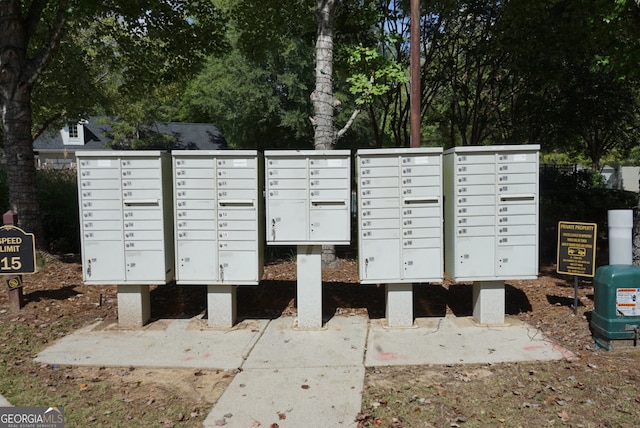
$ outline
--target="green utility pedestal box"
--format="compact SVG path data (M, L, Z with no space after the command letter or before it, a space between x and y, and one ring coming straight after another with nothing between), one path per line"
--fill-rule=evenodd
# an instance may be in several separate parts
M633 346L637 344L640 327L640 266L628 265L606 265L597 269L594 281L594 300L595 306L590 323L593 337L597 346L609 350L613 349L613 341L624 340L624 341L633 340Z

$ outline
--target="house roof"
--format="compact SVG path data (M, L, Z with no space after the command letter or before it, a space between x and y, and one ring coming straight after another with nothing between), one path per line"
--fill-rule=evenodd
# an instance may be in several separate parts
M188 150L219 150L228 148L227 142L218 128L212 124L198 123L165 122L155 124L153 130L159 133L173 135L176 139L175 149ZM109 135L112 129L111 125L99 123L95 118L91 118L87 122L77 124L84 127L84 144L66 145L64 144L61 132L49 133L44 133L34 140L34 150L41 152L59 152L70 151L101 150L110 149L106 145L111 139Z

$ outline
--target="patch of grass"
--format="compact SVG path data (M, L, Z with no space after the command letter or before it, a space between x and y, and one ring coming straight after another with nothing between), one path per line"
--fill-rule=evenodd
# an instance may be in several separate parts
M635 426L640 415L640 395L637 390L637 380L640 374L637 368L640 357L634 352L623 366L605 367L577 362L508 363L492 365L431 366L427 367L387 367L368 369L359 427L476 427L499 426L509 427L552 426L593 427L610 426Z
M0 336L7 338L0 345L0 391L15 406L63 406L65 410L65 425L71 427L129 427L134 426L157 427L199 427L207 412L194 412L193 405L167 390L164 394L149 394L138 384L114 384L108 376L102 377L99 368L95 368L88 375L73 367L58 367L35 362L34 358L46 345L78 327L77 320L63 318L51 323L30 322L18 315L8 321L0 322Z

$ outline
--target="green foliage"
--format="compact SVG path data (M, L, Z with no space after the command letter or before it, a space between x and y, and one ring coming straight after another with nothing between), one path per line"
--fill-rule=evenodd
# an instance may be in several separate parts
M306 147L312 139L312 129L308 118L312 113L309 96L313 77L309 47L293 39L278 55L266 52L261 63L253 62L236 51L222 58L211 57L202 72L189 84L181 102L181 120L213 123L221 130L232 148Z
M80 243L80 232L78 202L77 178L75 170L39 170L37 177L38 196L40 205L40 212L43 229L43 238L46 245L40 246L56 253L79 253Z
M121 150L169 150L173 148L177 141L175 136L161 133L153 129L153 125L149 123L144 123L132 124L129 122L119 120L110 121L111 129L107 136L112 139L106 144L114 149Z
M375 48L370 48L360 45L346 49L349 53L348 63L356 71L349 77L345 80L352 86L348 89L356 96L355 104L359 106L371 103L375 97L387 94L395 85L409 82L409 78L405 69L400 63L383 58L382 54Z

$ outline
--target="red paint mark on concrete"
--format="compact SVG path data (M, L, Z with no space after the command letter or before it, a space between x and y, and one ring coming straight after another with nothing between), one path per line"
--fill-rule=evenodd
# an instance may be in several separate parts
M532 346L527 346L523 347L523 350L528 351L533 351L546 348L546 346L542 345L530 345Z
M382 361L393 361L397 360L397 354L392 352L383 352L379 353L379 359Z

